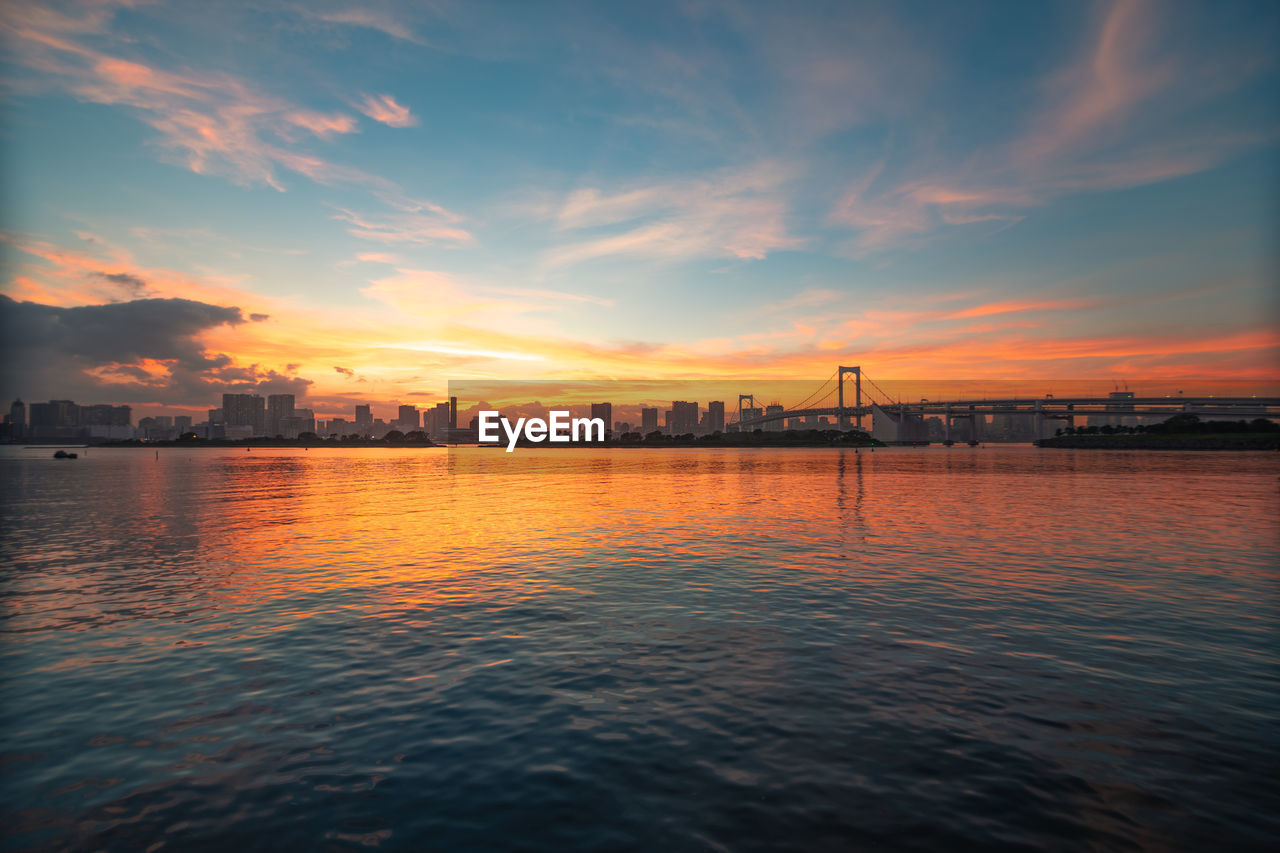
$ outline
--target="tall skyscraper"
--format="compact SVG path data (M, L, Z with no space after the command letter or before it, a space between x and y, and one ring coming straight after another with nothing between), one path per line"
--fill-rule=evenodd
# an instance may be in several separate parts
M641 408L641 432L645 435L658 430L658 408Z
M397 422L401 430L418 430L421 426L420 416L417 408L411 405L400 405L398 412Z
M766 431L785 431L785 423L780 418L763 423L760 427ZM776 403L766 406L765 414L769 416L775 416L782 415L785 411L785 407Z
M29 424L28 435L34 438L71 438L76 436L79 429L79 406L70 400L52 400L46 403L32 403L29 408Z
M294 416L295 406L295 396L291 394L282 394L278 395L271 395L267 398L265 431L268 436L272 437L285 434L285 420Z
M251 436L261 436L265 434L265 415L264 400L261 396L248 394L222 394L224 428L249 428Z
M725 403L722 401L713 401L708 403L707 415L706 419L708 432L723 432L725 425Z
M612 408L612 404L608 402L603 403L595 403L591 404L591 418L599 418L603 420L606 432L613 431Z
M428 429L429 437L435 440L442 440L446 438L449 421L450 406L448 402L441 402L436 404L434 408L427 413L429 417L424 420L428 421L424 425Z
M25 437L27 430L27 417L26 406L21 399L15 399L11 406L9 415L10 431L11 437L18 438Z
M355 407L355 423L362 428L367 428L372 426L373 420L370 404L357 404Z
M698 425L699 405L695 402L673 401L671 412L668 422L669 431L673 435L681 435L696 432Z

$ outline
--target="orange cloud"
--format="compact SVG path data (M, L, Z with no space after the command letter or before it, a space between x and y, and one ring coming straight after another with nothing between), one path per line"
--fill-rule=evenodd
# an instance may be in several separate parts
M367 95L357 108L367 116L372 119L392 127L400 128L418 125L417 119L411 115L410 109L400 104L390 95Z
M1070 310L1093 307L1098 304L1095 300L1083 299L1066 299L1062 300L1037 301L1014 300L975 306L946 315L945 320L981 317L1016 312Z
M285 115L285 120L322 137L337 133L341 134L354 132L357 128L356 121L353 117L339 114L330 115L309 110L295 110Z
M167 70L103 52L77 40L106 31L107 13L95 14L81 27L73 26L65 17L28 6L18 6L19 13L1 20L0 27L9 35L15 61L44 74L85 101L130 107L160 135L160 143L187 168L199 174L219 174L245 184L261 183L282 191L286 189L277 172L283 168L320 183L348 183L366 186L389 198L398 198L401 190L389 180L280 144L296 142L299 129L321 138L357 131L355 119L347 115L322 113L265 93L231 74ZM371 117L402 127L414 123L407 110L388 96L365 102L377 106Z

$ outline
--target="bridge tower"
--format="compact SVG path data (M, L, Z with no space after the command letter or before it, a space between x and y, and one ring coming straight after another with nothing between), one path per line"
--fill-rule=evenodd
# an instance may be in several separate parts
M739 431L742 432L742 416L743 408L742 404L744 400L749 401L749 408L755 408L754 400L754 396L750 394L738 394L738 417Z
M860 366L839 366L837 387L838 391L838 409L837 424L839 428L843 429L847 422L847 417L844 411L844 378L846 374L851 373L855 376L855 403L858 410L856 417L857 428L861 430L861 377Z

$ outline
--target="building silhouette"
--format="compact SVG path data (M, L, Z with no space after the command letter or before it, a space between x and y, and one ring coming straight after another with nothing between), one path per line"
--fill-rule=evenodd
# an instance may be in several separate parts
M719 432L723 432L725 428L725 403L722 401L713 401L708 403L708 406L705 418L706 432L710 433Z
M15 399L5 420L9 428L8 432L11 438L25 438L27 430L27 408L21 399Z
M606 431L611 431L614 426L612 418L612 404L608 402L603 403L595 403L591 404L591 418L602 418Z
M264 435L266 423L265 414L265 401L261 396L248 394L222 394L223 424L226 438L244 438Z
M668 429L671 435L680 435L697 432L698 426L699 405L695 402L674 401L668 417Z
M658 409L654 408L641 408L641 424L640 431L646 435L659 429L658 422Z
M765 422L762 426L763 431L785 431L785 426L783 421L779 419ZM770 416L779 416L783 414L785 410L784 406L776 403L766 406L765 411L765 415Z
M266 413L265 434L271 437L284 434L285 430L284 420L294 417L295 396L291 394L280 394L267 397Z

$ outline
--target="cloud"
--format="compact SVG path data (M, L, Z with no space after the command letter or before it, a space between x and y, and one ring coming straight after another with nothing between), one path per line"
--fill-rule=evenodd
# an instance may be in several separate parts
M376 30L398 39L422 45L427 43L418 37L404 24L383 11L365 8L350 9L311 13L318 19L327 22Z
M1034 124L1032 132L1016 145L1021 160L1035 162L1074 148L1093 145L1098 133L1121 129L1136 107L1170 85L1175 79L1176 69L1169 57L1152 56L1152 33L1159 25L1159 11L1143 0L1118 0L1107 6L1092 42L1076 62L1055 74L1047 83L1048 103Z
M241 309L185 299L145 299L109 304L65 307L17 301L0 294L0 312L4 333L0 345L0 385L5 393L34 399L67 398L83 401L107 400L197 405L211 403L223 390L305 393L309 380L255 365L238 365L229 355L209 351L200 338L218 327L234 327L246 322Z
M1212 113L1223 95L1241 86L1268 64L1255 47L1241 41L1225 60L1206 48L1209 39L1185 36L1178 42L1165 7L1140 0L1121 0L1100 6L1077 53L1038 83L1035 102L1008 138L988 141L966 155L930 153L889 170L887 155L851 183L831 211L830 221L856 232L846 253L858 257L916 246L958 227L986 226L990 231L1018 223L1036 208L1068 194L1104 192L1160 182L1214 168L1242 151L1276 141L1276 128L1233 126Z
M442 245L457 247L467 247L476 244L475 236L460 226L461 217L435 205L428 208L390 214L376 215L363 214L347 209L340 209L335 218L349 223L348 233L361 239L390 245L403 244Z
M284 119L290 123L307 130L320 137L325 137L337 133L350 133L358 130L356 120L350 116L339 114L326 114L310 110L295 110L284 115Z
M357 108L367 116L372 119L392 127L401 128L415 125L419 123L407 107L401 105L390 95L385 94L377 96L367 94Z
M84 101L128 108L159 134L156 143L172 161L197 173L225 176L242 185L265 184L283 192L285 188L278 171L287 170L322 184L348 183L368 186L379 192L393 194L399 191L391 182L353 167L336 164L309 152L296 150L300 132L321 139L358 130L354 118L338 113L323 113L266 93L233 74L185 69L175 70L116 55L88 45L110 42L110 17L105 4L80 27L73 27L64 17L32 5L16 4L12 13L0 21L14 62L34 73L40 82L57 84Z
M614 300L587 294L582 294L539 288L502 287L496 286L483 286L477 289L483 292L512 296L536 298L563 302L592 304L602 306L610 306L614 304Z
M377 263L389 265L396 265L402 262L399 256L391 253L360 253L356 256L358 261L370 263Z
M115 273L96 272L91 275L104 280L122 286L131 298L137 298L148 295L149 290L145 281L141 278L135 275L123 272Z
M1066 311L1100 306L1097 299L1078 298L1076 299L1036 300L1019 299L979 305L957 311L946 315L943 319L951 320L983 317L1010 313L1040 311Z
M609 230L607 234L553 247L542 255L543 268L563 267L603 257L626 256L668 260L684 260L700 257L761 260L774 251L798 248L806 242L788 233L786 222L787 207L782 188L792 176L792 170L775 163L764 162L747 168L722 171L706 177L621 188L610 193L591 186L570 193L554 217L558 231ZM626 225L622 231L611 226Z

